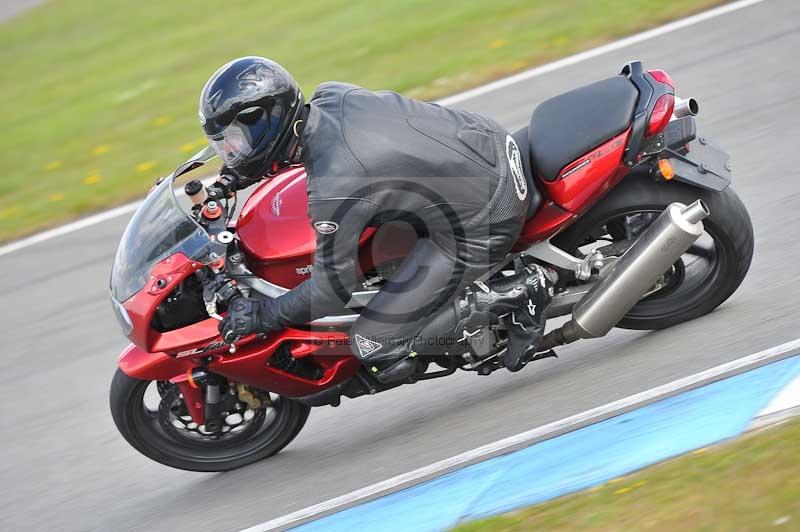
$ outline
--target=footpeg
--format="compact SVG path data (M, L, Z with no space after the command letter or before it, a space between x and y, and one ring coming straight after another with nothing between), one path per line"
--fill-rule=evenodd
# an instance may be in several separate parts
M520 358L514 361L503 357L504 366L511 372L516 372L522 369L529 363L538 360L549 358L559 358L555 351L551 349L547 351L537 353L536 346L530 345ZM505 355L511 354L506 351Z
M539 360L547 358L558 358L558 356L556 352L552 349L549 350L544 352L538 353L535 354L528 362L532 361Z
M406 380L416 372L417 364L416 353L412 353L410 356L394 363L385 369L380 369L374 366L370 367L370 373L376 380L382 384L388 384L401 382Z

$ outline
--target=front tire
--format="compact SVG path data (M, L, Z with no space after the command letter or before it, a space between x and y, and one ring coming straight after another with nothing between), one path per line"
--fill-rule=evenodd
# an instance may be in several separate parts
M710 191L675 182L658 182L643 176L631 176L614 188L597 204L553 240L557 246L580 257L580 249L598 238L617 240L626 238L623 222L648 216L654 217L671 203L680 202L687 205L700 198L708 205L711 214L703 222L706 233L689 250L697 255L688 252L674 265L672 284L643 299L616 325L620 328L643 330L663 329L707 314L728 299L740 285L747 273L751 263L754 246L753 228L746 208L731 187L719 192Z
M261 411L242 416L243 423L217 438L209 437L180 410L182 398L175 386L166 381L145 381L131 378L118 368L112 381L110 393L110 405L113 419L122 436L136 449L146 456L164 465L189 471L212 472L232 470L263 459L277 453L292 441L306 423L310 408L295 401L272 394L270 404Z

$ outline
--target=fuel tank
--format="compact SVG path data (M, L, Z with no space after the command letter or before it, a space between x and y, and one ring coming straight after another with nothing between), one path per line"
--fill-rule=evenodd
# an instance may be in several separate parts
M308 217L306 174L303 167L295 167L286 170L258 186L247 200L236 223L236 230L250 270L265 280L286 288L293 288L308 278L311 274L316 243L316 235ZM367 227L360 237L359 261L362 272L369 272L379 265L400 260L406 256L416 240L416 235L406 228L387 225L378 230Z
M309 222L307 211L306 173L301 166L283 172L259 185L246 201L236 223L236 229L242 249L246 254L248 265L253 272L271 282L289 288L294 287L310 275L316 239L316 235Z

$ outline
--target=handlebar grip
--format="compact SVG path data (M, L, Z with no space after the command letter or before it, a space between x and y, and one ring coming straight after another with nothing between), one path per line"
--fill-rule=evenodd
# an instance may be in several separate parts
M237 177L231 173L221 172L219 178L207 188L209 200L219 200L232 197L237 188Z
M224 304L229 305L233 302L233 300L239 297L243 297L243 295L236 284L234 280L230 280L225 283L217 290L217 294L218 300Z
M206 188L207 194L207 201L218 201L227 198L229 195L229 191L222 185L218 183L215 183Z
M231 286L230 292L227 295L226 303L229 309L238 299L244 298L243 294L239 290L232 281L225 285L224 287ZM222 338L225 343L231 345L231 353L235 352L235 348L234 343L238 341L241 337L232 330L228 330L224 334ZM221 328L232 319L230 317L226 317L221 324Z

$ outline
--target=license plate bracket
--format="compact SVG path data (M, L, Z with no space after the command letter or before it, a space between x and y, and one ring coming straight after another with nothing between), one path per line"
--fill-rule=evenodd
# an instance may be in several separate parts
M675 180L687 183L698 187L716 191L722 191L730 185L732 174L729 154L703 137L699 137L688 144L688 153L682 153L668 149L667 151L675 171Z

